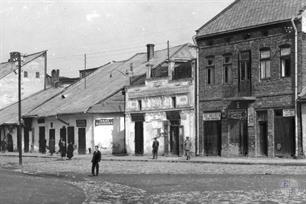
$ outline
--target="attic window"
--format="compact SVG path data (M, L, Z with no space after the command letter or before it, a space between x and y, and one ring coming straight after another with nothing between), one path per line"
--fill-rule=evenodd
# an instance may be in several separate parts
M28 78L28 72L26 71L24 71L24 78Z
M38 72L36 72L36 78L40 78L40 73Z

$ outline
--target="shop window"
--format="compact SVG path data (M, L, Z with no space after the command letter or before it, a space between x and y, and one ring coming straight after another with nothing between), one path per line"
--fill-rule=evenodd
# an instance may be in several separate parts
M230 55L226 55L224 56L223 65L223 80L224 84L228 84L232 83L232 56Z
M267 79L271 77L271 54L270 49L264 49L260 51L260 79Z
M280 63L281 77L290 77L291 67L291 59L290 61L291 48L289 47L284 47L280 49Z

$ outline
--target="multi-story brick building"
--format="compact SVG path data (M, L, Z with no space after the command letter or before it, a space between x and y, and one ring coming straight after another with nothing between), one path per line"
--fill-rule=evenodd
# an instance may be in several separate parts
M208 155L235 156L297 156L303 152L303 148L300 124L296 105L297 97L305 86L306 78L305 27L303 23L305 19L304 11L306 4L306 0L237 0L196 31L195 39L199 48L199 113L200 117L199 128L199 149L201 154Z

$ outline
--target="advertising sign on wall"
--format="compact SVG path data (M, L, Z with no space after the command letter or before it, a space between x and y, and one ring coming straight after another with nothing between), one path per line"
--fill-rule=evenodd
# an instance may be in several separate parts
M96 119L95 122L95 126L109 125L113 125L113 119Z
M204 113L203 116L203 120L206 121L212 121L221 120L221 112L213 112L209 113Z

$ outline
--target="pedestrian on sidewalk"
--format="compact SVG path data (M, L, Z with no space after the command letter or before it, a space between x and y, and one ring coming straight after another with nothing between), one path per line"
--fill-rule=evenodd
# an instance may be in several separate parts
M95 151L93 152L93 156L91 161L92 163L92 176L98 176L99 172L99 163L101 160L101 152L99 151L99 147L97 144L95 147ZM95 171L96 169L96 173L95 175Z
M188 136L187 136L185 141L184 142L184 146L186 158L186 160L190 160L190 155L191 147L192 145L190 140Z
M63 160L65 156L66 158L66 144L64 140L62 138L61 140L61 144L60 149L61 157Z
M70 161L73 156L73 154L74 148L72 142L70 142L68 146L67 155L67 157Z
M155 137L153 142L152 147L153 159L157 159L158 155L159 141L158 142L157 137Z

